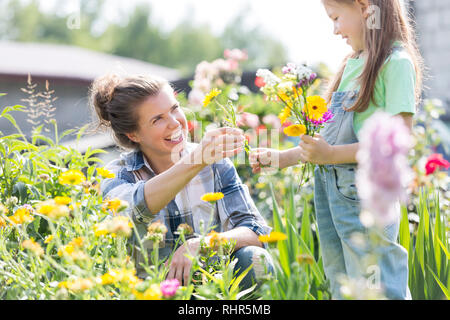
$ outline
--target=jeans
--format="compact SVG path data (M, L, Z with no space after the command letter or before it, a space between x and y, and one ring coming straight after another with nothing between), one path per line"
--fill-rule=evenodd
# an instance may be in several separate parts
M238 271L236 277L240 275L244 271L253 263L252 267L245 277L243 279L239 285L240 289L243 290L250 288L252 285L260 283L259 279L266 274L266 268L268 273L274 273L274 267L272 257L266 249L256 246L247 246L241 248L234 252L231 259L238 258L237 262L234 268L234 272Z

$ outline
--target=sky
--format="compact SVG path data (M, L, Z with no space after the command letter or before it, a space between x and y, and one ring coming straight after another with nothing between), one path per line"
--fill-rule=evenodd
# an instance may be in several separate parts
M147 3L151 4L154 19L164 30L169 30L177 25L183 19L188 15L195 23L208 24L214 33L219 34L230 20L240 13L242 8L246 8L247 15L246 17L249 27L257 25L273 37L279 39L287 49L290 61L312 65L318 62L325 62L335 72L340 63L351 49L340 36L333 35L333 23L328 17L320 0L193 0L106 0L106 17L111 20L120 19L120 14L131 8L138 3ZM63 3L69 12L76 10L79 0L68 0ZM43 6L53 2L47 0L42 2Z

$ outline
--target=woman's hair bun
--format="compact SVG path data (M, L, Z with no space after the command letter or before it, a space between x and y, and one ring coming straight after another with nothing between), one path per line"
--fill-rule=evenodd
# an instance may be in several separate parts
M120 76L113 74L108 74L95 79L91 87L91 94L90 92L91 101L101 122L105 124L110 121L110 114L108 111L108 105L113 98L116 87L120 84L121 80Z

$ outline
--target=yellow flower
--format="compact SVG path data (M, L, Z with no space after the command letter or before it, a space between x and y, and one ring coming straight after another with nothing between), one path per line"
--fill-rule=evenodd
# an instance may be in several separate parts
M320 120L323 116L328 110L326 101L321 97L319 96L309 96L311 97L307 97L307 102L303 108L303 112L307 115L309 119L316 120Z
M7 225L5 220L1 217L0 218L0 228L5 227Z
M284 129L284 133L289 136L294 137L300 136L301 135L306 134L306 127L303 125L292 125Z
M111 210L113 213L114 214L123 210L127 208L128 207L128 203L125 201L118 198L113 198L115 199L108 199L104 201L104 208Z
M71 256L73 253L75 249L73 245L69 245L69 244L58 249L58 253L57 251L58 256L63 257L61 256L66 255Z
M215 202L223 198L224 196L224 194L220 192L216 192L218 193L208 193L204 194L201 198L201 200L208 202Z
M97 169L97 174L104 178L114 178L115 176L116 175L107 169L105 168L97 168L96 171Z
M69 208L65 205L61 204L57 204L56 200L52 200L48 200L38 203L36 208L37 212L48 217L52 219L58 219L69 215ZM68 197L57 197L58 199L57 201L61 203L67 202Z
M294 86L293 89L292 87L294 93L294 97L297 98L303 94L303 92L302 88L298 88Z
M83 247L84 241L85 241L83 237L78 237L73 239L69 242L69 244L67 245L73 246L75 248L79 248Z
M281 113L278 116L280 120L281 124L284 124L289 117L290 117L291 113L291 108L287 107L285 107Z
M213 248L216 248L225 244L228 242L228 239L221 234L222 233L217 233L217 232L213 230L206 236L209 236L210 237L209 242L209 246Z
M222 91L218 89L214 88L207 94L203 102L203 106L206 107L210 104L213 99L219 95Z
M143 293L142 293L134 289L133 288L133 293L138 300L161 300L162 296L162 293L159 285L157 284L153 284Z
M287 238L287 237L284 233L273 231L275 232L272 232L268 235L261 235L258 237L259 241L266 243L270 243L279 241L288 239Z
M98 224L94 225L94 235L97 237L103 236L109 234L111 234L112 237L121 236L129 237L131 234L133 225L128 217L122 216L115 216L114 218L106 220Z
M69 204L72 200L70 197L62 196L58 196L54 198L54 202L59 205L65 205Z
M97 237L103 236L108 234L110 232L108 232L106 224L102 223L101 223L94 225L94 235Z
M36 242L32 239L27 239L29 240L25 240L22 242L22 246L26 249L29 250L34 254L37 256L42 256L44 253L44 251L40 244Z
M34 217L30 215L31 211L27 208L26 207L22 207L18 209L17 209L13 216L10 216L9 218L14 224L19 225L24 224L22 223L32 222L34 219Z
M60 184L64 184L77 185L87 180L84 174L79 170L70 169L62 173L59 177L59 182Z
M45 238L44 243L46 244L50 243L54 238L54 237L53 235L49 235Z
M88 279L84 279L80 278L81 279L77 279L69 281L63 281L58 284L59 289L60 288L65 288L72 291L76 292L85 291L90 289L94 286L94 282L92 280Z
M108 272L102 275L98 281L100 283L103 285L107 285L114 284L120 282L126 283L127 284L132 287L134 286L141 281L140 279L136 277L135 273L135 269L127 269L123 268L121 269L112 269L108 270Z

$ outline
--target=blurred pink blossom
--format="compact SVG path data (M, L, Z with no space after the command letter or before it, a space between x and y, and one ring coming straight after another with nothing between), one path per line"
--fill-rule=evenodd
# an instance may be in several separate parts
M236 61L244 61L248 59L248 55L246 51L245 50L235 49L225 49L224 53L224 57L227 59L235 60Z
M361 130L360 137L360 148L357 154L358 168L356 175L356 182L363 209L372 214L376 224L383 226L389 225L397 220L400 213L397 204L399 200L403 202L407 201L407 187L412 177L412 171L408 164L407 155L409 150L412 146L412 138L409 131L401 117L395 117L383 112L377 112L368 119Z
M275 115L273 114L269 114L265 116L264 116L262 120L263 123L270 126L275 129L277 129L281 127L281 123L279 118Z
M257 115L245 112L244 113L237 115L237 125L241 127L249 127L255 129L259 126L260 123L259 118Z
M194 88L195 89L191 90L188 96L189 103L192 105L199 106L197 105L202 105L205 95L201 90Z

